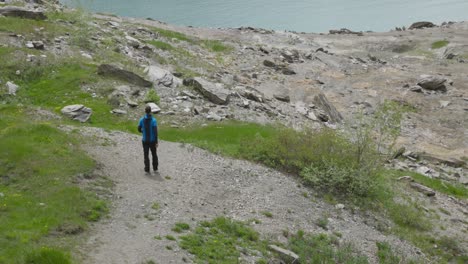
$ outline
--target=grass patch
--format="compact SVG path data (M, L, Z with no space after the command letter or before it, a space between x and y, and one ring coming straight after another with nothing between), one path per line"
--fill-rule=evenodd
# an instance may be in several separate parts
M267 211L263 211L262 213L265 217L269 218L273 218L273 214L271 212Z
M449 41L445 40L442 40L434 42L431 44L431 48L433 49L437 49L447 46L449 43Z
M0 32L9 32L19 34L27 35L31 34L36 35L40 33L42 37L51 38L61 35L67 32L67 27L48 21L37 20L27 19L12 17L0 17Z
M176 239L174 236L170 235L166 235L165 239L166 237L166 239L171 241L175 241Z
M43 70L46 73L38 75L36 79L28 83L24 83L25 87L18 92L18 95L28 100L31 104L51 109L58 113L64 106L72 104L82 104L92 109L93 113L89 121L90 125L111 129L116 129L125 131L135 133L135 124L124 117L119 117L111 114L112 107L103 99L93 98L90 93L82 91L81 86L87 84L92 84L97 82L98 77L96 73L96 67L92 65L69 64L53 66Z
M149 44L150 44L159 49L167 51L172 51L176 49L170 44L166 42L154 40L153 40L146 42Z
M86 229L88 221L96 221L107 212L107 207L105 202L96 199L96 195L83 190L73 183L75 176L79 173L90 172L95 168L95 163L79 149L79 141L46 123L35 123L26 113L24 109L11 106L0 106L0 113L2 117L0 123L0 191L4 196L0 198L0 245L0 263L22 263L27 259L50 259L68 258L66 253L73 246L65 240L56 240L50 237L50 233L60 231L61 227L72 226L75 230ZM59 247L59 249L40 248L45 246Z
M439 179L430 178L416 172L406 171L390 170L386 172L388 176L395 180L400 177L405 176L411 176L414 180L416 182L433 189L439 192L459 198L464 199L468 198L468 189L464 186L460 184L456 184L443 181Z
M403 256L394 252L390 244L386 242L378 242L376 243L378 250L377 254L379 261L380 264L396 264L394 263L403 264L414 264L419 263L421 262L415 260L409 259L407 259Z
M210 51L215 52L229 52L233 50L233 47L223 44L221 41L217 40L202 40L200 45Z
M194 41L194 39L182 33L177 32L154 27L150 27L150 29L154 32L167 39L172 40L174 39L180 41L185 41L191 43L195 42Z
M66 264L72 264L71 260L70 255L59 250L45 247L28 254L25 263L44 264L51 264L55 263Z
M145 103L152 102L158 104L160 103L160 97L157 93L155 89L150 89L147 93L144 101Z
M176 232L177 233L182 233L182 232L190 229L190 228L189 224L185 223L176 223L174 227L173 226L172 231Z
M369 263L366 257L357 253L350 244L347 244L338 246L337 240L325 234L312 235L308 235L301 231L300 230L297 234L290 237L288 247L294 252L300 256L301 263L339 263L360 264Z
M194 255L196 263L238 263L241 252L246 253L250 250L257 250L262 252L266 252L266 245L260 241L258 233L244 223L236 221L223 217L219 217L209 222L203 222L197 227L193 233L180 237L179 246Z

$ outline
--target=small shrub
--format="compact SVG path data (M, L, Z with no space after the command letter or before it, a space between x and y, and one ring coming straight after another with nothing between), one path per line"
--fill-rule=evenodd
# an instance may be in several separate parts
M174 236L170 235L166 235L166 239L168 240L175 241L176 239Z
M390 245L386 242L376 242L378 250L377 254L379 259L379 263L384 264L402 263L400 257L394 254Z
M174 227L173 226L172 231L176 232L177 233L181 233L185 230L189 230L190 228L190 226L188 224L184 223L176 223Z
M70 264L71 260L70 255L59 250L45 247L42 248L27 255L25 263L30 264L53 264L57 263L64 264Z
M231 46L224 45L221 41L217 40L204 40L200 43L202 43L202 47L203 46L209 50L215 52L225 52L229 51L233 49Z
M151 207L151 208L155 210L159 210L160 208L160 207L159 203L155 202L154 202Z
M441 40L439 41L433 42L431 46L432 49L437 49L447 46L449 43L449 41L445 40Z
M325 230L328 230L328 224L329 222L327 217L322 217L318 219L316 223L317 225Z
M154 89L150 89L152 90L149 90L144 101L145 103L152 102L158 104L160 103L160 97Z
M270 218L274 217L273 216L273 214L271 212L267 211L263 211L262 214L267 217Z
M427 219L417 204L403 205L405 204L394 204L389 209L390 216L393 221L398 225L405 228L408 228L420 231L428 231L432 229L432 225L429 219Z

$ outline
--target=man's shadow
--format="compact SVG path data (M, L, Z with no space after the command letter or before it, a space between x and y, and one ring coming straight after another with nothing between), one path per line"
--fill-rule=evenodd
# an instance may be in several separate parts
M164 180L160 173L161 172L152 172L150 173L145 173L145 175L147 178L161 182L165 181Z

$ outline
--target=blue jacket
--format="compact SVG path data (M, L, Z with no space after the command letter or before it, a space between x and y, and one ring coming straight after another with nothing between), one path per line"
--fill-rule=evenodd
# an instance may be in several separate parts
M138 127L138 131L143 134L142 141L146 143L158 143L158 137L157 120L150 114L146 115L140 119Z

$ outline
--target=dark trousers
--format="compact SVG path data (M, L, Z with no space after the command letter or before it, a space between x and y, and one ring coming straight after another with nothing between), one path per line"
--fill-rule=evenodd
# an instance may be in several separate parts
M156 143L154 142L143 142L144 158L144 162L145 168L144 168L146 172L149 172L150 168L149 155L149 150L151 150L152 156L152 160L153 170L157 170L158 168L158 158L156 150Z

